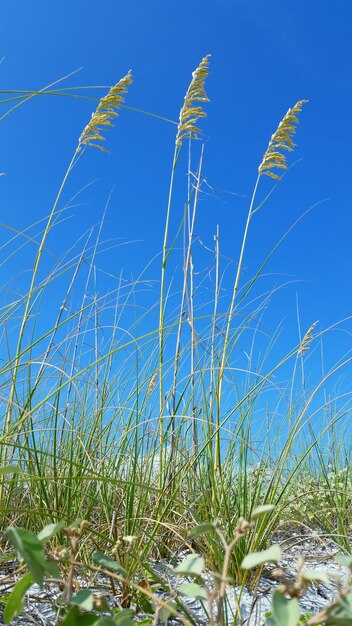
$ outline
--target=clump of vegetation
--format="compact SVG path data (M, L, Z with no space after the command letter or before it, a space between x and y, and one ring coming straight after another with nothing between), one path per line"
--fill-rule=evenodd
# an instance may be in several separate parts
M25 293L6 299L0 313L7 359L0 366L2 429L0 436L0 523L29 569L9 597L5 614L7 623L21 610L23 595L30 586L53 576L63 587L63 624L136 623L132 603L154 614L143 623L157 624L177 613L183 624L191 624L181 597L191 593L206 604L210 624L226 624L225 587L232 580L243 589L266 560L279 560L279 548L269 548L273 534L281 524L308 524L332 537L347 554L351 552L350 452L338 443L338 424L351 413L344 393L328 396L324 388L349 360L337 364L310 390L306 383L306 355L320 336L315 321L289 353L272 363L273 342L255 352L262 316L270 297L258 298L255 288L277 246L269 253L252 279L243 284L243 264L253 220L273 190L261 198L261 181L269 176L277 185L287 166L287 154L294 149L293 137L305 99L290 108L272 136L261 161L249 206L229 298L221 293L222 261L219 228L215 229L210 275L213 294L210 302L198 297L201 280L194 267L195 227L203 185L203 145L195 148L208 99L206 88L210 58L208 54L194 72L180 110L175 139L161 253L160 286L154 305L145 306L142 281L119 282L106 294L99 296L97 270L105 213L94 237L91 230L78 253L74 247L45 274L44 247L64 213L63 193L84 152L93 146L103 150L104 132L123 110L132 80L130 71L99 100L89 123L85 126L47 219L11 238L5 264L22 248L22 235L38 245ZM268 626L295 626L301 618L298 600L312 579L301 567L295 586L284 580L273 596L273 612L267 619ZM197 579L184 588L165 588L173 603L154 594L155 580L149 583L151 559L171 556L186 546L193 556L173 572ZM74 590L75 567L105 574L120 589L121 609L118 614L88 590ZM307 624L347 624L351 613L349 586L341 586L338 599L317 617L309 617ZM176 178L185 148L189 147L185 207L173 233ZM18 101L2 118L32 97L73 95L62 87L18 94ZM52 293L57 287L60 298L54 324L47 329L43 305L50 296L51 311L54 307ZM292 363L292 375L283 392L273 380ZM182 288L172 288L182 239ZM209 590L202 575L206 569L217 573ZM316 414L325 418L316 435L314 425ZM47 558L43 548L48 541L52 555ZM95 617L100 610L111 617ZM256 420L257 411L267 416ZM270 411L265 409L269 393Z
M147 565L149 577L145 578L143 565L134 546L137 537L125 537L125 551L133 554L140 567L132 576L117 560L98 551L93 554L92 563L83 563L79 558L80 543L90 523L86 521L76 522L66 529L63 522L46 526L37 536L22 528L8 528L6 534L29 570L16 584L7 601L4 614L5 625L23 611L25 594L35 582L42 588L46 579L59 585L62 591L57 602L60 621L63 626L87 624L99 626L107 626L143 624L153 626L167 622L169 617L175 617L186 626L191 626L197 623L182 599L189 597L198 599L206 615L208 626L225 626L230 623L242 622L240 596L236 598L236 609L229 611L226 592L229 582L229 566L232 552L237 544L254 528L257 521L271 513L273 509L269 504L253 510L251 522L239 518L234 531L234 538L228 542L217 523L200 525L191 530L190 537L213 533L220 539L223 556L222 570L205 577L205 559L200 555L190 552L172 571L175 577L173 585L164 581ZM352 623L352 590L350 586L350 576L339 582L337 597L315 616L302 613L299 602L304 595L309 585L320 582L329 583L327 572L306 569L302 559L298 565L297 580L286 579L283 570L275 570L274 575L283 581L272 593L272 610L266 617L266 626L298 626L301 622L311 626L324 624L334 626ZM75 576L76 570L105 575L110 582L112 594L121 601L117 608L111 607L105 596L95 592L88 587L80 588L80 583ZM263 566L267 562L277 563L281 558L281 549L277 544L266 550L247 554L240 565L246 571ZM69 542L69 546L56 548L53 558L47 558L44 551L45 544L63 530ZM341 555L339 561L352 571L352 558ZM156 593L161 588L164 596ZM187 581L180 583L181 577ZM124 606L128 600L129 608Z

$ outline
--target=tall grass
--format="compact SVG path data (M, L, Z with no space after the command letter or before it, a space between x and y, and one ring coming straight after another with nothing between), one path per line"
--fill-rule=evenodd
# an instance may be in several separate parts
M259 197L261 178L267 176L279 181L278 171L287 169L286 154L294 148L292 138L304 100L288 111L272 136L261 163L249 207L230 297L221 288L223 265L220 229L214 225L214 249L210 254L212 296L205 301L194 265L195 226L202 187L203 145L198 152L195 143L208 100L205 90L209 61L208 55L194 72L180 112L175 140L159 269L160 294L148 289L143 271L136 281L120 281L107 294L99 295L98 282L99 256L110 244L102 240L103 224L85 234L79 244L65 253L44 278L40 271L45 244L65 212L60 207L62 194L74 166L78 167L86 149L102 146L105 128L115 119L131 82L130 72L102 98L81 136L47 219L17 233L2 248L4 264L20 251L25 237L38 244L28 285L23 294L5 301L1 311L3 360L0 368L2 427L0 442L0 464L20 464L23 474L1 478L1 526L13 523L37 530L50 520L84 518L91 523L90 541L103 550L113 550L133 568L153 556L170 556L182 546L192 546L187 538L190 526L217 518L230 536L239 516L247 517L258 504L272 503L277 506L265 524L259 520L254 533L236 546L230 571L243 582L248 574L238 567L245 552L265 546L274 532L287 521L311 525L334 537L346 549L350 549L351 499L350 450L338 445L339 422L347 422L350 415L349 394L324 395L329 382L350 362L348 357L322 376L312 389L307 388L304 366L307 351L322 339L314 323L289 353L274 360L273 353L280 353L274 340L265 341L261 335L261 318L271 304L272 291L259 297L256 287L273 250L249 282L243 283L242 268L250 237L250 224L264 202ZM177 233L170 233L174 186L182 151L188 150L186 202ZM215 538L196 539L210 566L221 566L222 552ZM51 308L57 284L66 291L57 306L55 321L47 331L43 318L49 299ZM42 92L8 94L7 103L18 99L16 106L37 95L68 95L69 91L47 89ZM182 244L181 288L174 279L173 257L178 257L180 240ZM121 538L135 535L140 560L134 559ZM276 382L281 372L285 378L290 367L292 372L284 388ZM236 355L246 345L246 361ZM317 505L316 494L324 505L324 514Z

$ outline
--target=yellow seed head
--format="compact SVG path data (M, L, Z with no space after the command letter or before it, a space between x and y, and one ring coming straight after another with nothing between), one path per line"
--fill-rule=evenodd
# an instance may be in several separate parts
M204 86L205 80L208 75L209 59L211 55L206 55L192 75L192 80L187 91L184 99L184 103L180 111L178 130L176 138L176 146L181 147L184 138L189 137L197 138L197 135L200 130L197 123L200 118L205 118L206 114L198 103L208 102L209 100L206 94Z
M277 128L276 132L272 135L262 161L258 169L259 175L266 175L277 180L281 178L277 173L272 171L274 169L286 170L287 168L285 152L289 152L293 150L295 146L292 137L295 133L298 122L298 114L301 110L304 103L309 102L306 100L300 100L293 108L289 109Z
M97 142L106 141L102 133L105 127L113 126L112 120L118 116L117 109L119 109L124 100L124 95L126 94L128 87L132 82L132 75L130 70L126 76L121 79L116 85L112 87L107 95L101 99L96 110L92 115L91 119L84 129L79 139L77 151L81 150L83 146L92 146L106 152L107 150Z

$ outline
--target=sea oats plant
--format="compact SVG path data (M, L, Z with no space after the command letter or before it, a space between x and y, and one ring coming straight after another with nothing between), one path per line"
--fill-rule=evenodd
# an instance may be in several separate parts
M160 423L159 427L160 453L160 472L159 487L162 487L163 464L164 418L165 405L163 384L164 350L165 291L166 268L168 257L172 249L168 250L168 241L175 171L183 143L186 138L191 139L196 139L201 129L197 126L199 119L206 118L206 113L203 109L202 104L209 101L205 91L205 81L208 75L209 59L211 55L207 55L202 60L192 75L192 79L185 96L183 105L180 111L173 158L166 215L163 245L162 252L162 260L160 290L159 323L159 399ZM177 363L175 369L177 377Z
M117 83L110 91L107 96L103 97L100 101L97 108L90 121L83 131L79 139L78 144L62 182L58 192L44 230L36 256L32 273L31 282L26 300L25 308L22 319L16 351L16 355L12 375L12 383L9 400L9 408L5 428L5 433L9 433L11 423L18 370L21 356L23 338L26 325L30 314L32 299L34 293L36 280L43 249L50 231L64 187L81 151L83 146L93 146L103 150L104 148L95 142L104 140L101 131L103 127L112 126L111 120L117 116L117 110L120 106L122 102L128 86L132 81L130 71L126 76Z
M252 195L246 221L233 289L232 296L227 319L224 342L221 359L221 363L218 378L216 394L217 402L216 410L217 414L216 425L217 433L216 437L215 460L215 469L219 470L221 466L220 451L220 427L221 403L223 379L226 366L231 325L235 309L236 299L241 276L244 254L247 242L248 233L251 220L256 211L255 204L260 179L264 174L279 180L280 176L271 170L278 169L287 170L287 165L285 152L293 150L294 144L292 140L292 136L295 131L295 127L298 122L297 116L306 100L301 100L293 108L288 111L280 123L276 131L272 136L261 163L258 169L258 174Z
M81 546L81 561L89 561L92 549L114 554L133 582L142 561L146 579L151 558L173 558L181 549L194 550L203 555L209 568L220 572L224 558L221 545L210 534L189 537L188 530L200 522L211 523L217 518L224 536L233 537L239 517L249 519L257 505L275 506L273 513L238 541L228 559L228 573L242 587L257 575L241 567L245 554L266 549L278 525L290 522L320 525L348 551L352 509L346 492L350 482L350 444L338 442L338 423L350 418L350 396L341 389L332 394L333 382L350 363L349 354L309 387L306 376L297 376L327 334L314 326L282 356L277 338L263 340L264 317L276 290L270 289L261 296L254 290L270 258L286 236L269 252L252 279L243 285L242 270L250 222L263 203L257 197L259 182L265 175L274 179L287 168L286 159L304 100L288 111L271 139L260 165L237 260L237 269L230 291L226 290L220 226L214 227L214 248L196 268L196 224L205 183L203 173L204 146L198 141L208 99L204 88L209 68L209 54L194 72L177 121L170 121L176 132L160 259L158 292L156 297L149 279L156 266L152 263L133 281L122 274L111 276L107 293L101 291L99 258L117 243L103 240L104 218L56 261L47 273L43 252L50 234L65 220L66 208L60 205L71 173L90 146L103 150L104 131L110 128L122 106L132 77L130 72L102 98L95 98L93 116L79 137L76 149L49 215L1 244L1 267L7 267L28 241L37 246L29 284L20 296L6 296L0 315L4 359L0 364L2 431L0 442L1 461L22 467L22 473L1 477L1 526L16 524L38 533L43 525L64 519L68 528L77 517L92 522ZM44 91L7 94L5 100L11 108L38 96L90 98L93 91L48 88ZM180 213L173 200L175 180L182 150L187 154L187 178L184 210ZM317 516L314 493L333 510L331 515ZM59 297L51 325L41 323L49 302L53 312ZM182 286L173 287L177 263L181 262ZM125 607L132 601L128 584L122 593ZM133 537L133 549L127 550L123 537ZM315 484L304 478L315 475Z

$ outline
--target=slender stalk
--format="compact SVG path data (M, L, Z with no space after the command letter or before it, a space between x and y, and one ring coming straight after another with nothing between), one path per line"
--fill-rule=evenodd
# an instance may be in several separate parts
M164 398L163 378L164 354L164 341L165 309L166 305L165 298L165 284L166 270L168 255L168 240L170 223L172 199L175 173L178 157L181 149L175 145L174 154L172 164L168 196L162 253L161 279L160 284L159 319L159 409L159 488L161 491L163 480L163 451L164 433L163 416L165 403Z
M189 244L189 240L187 230L187 223L184 219L183 228L183 282L178 321L173 370L172 401L172 414L175 415L176 411L176 402L177 382L179 370L179 364L181 344L181 338L184 318L186 314L185 308L186 290L188 266L187 261L187 252ZM188 212L191 201L191 139L188 144L188 167L187 178L188 182L187 187L187 198L186 211Z
M188 222L187 245L185 252L183 275L183 280L180 309L179 314L173 372L173 385L172 389L173 409L173 416L175 415L176 409L177 380L178 378L182 328L183 324L183 319L186 314L185 305L187 294L189 277L190 279L190 297L188 300L188 313L187 317L191 330L191 372L190 376L191 384L191 405L193 408L194 402L194 354L195 342L194 319L194 290L192 270L192 249L196 216L201 182L201 175L204 150L204 145L202 147L196 180L192 214L189 211L189 206L191 198L191 190L190 185L188 190ZM195 421L192 417L194 427ZM190 160L188 164L190 166Z
M34 293L36 280L43 249L50 231L55 214L64 189L70 174L76 162L78 155L78 149L76 149L65 174L54 203L50 214L37 252L31 277L30 285L25 305L25 309L22 317L16 349L16 355L13 370L11 387L9 396L7 416L5 426L5 435L9 433L11 425L12 416L17 377L20 363L20 357L25 329L30 315L33 293Z
M201 184L201 177L204 149L204 144L202 147L197 175L196 181L195 192L192 215L189 215L189 241L186 262L186 267L189 268L189 289L188 320L191 330L190 373L191 399L192 423L193 439L194 453L196 454L198 442L197 435L197 409L195 399L195 356L196 340L194 316L194 269L192 252L193 248L194 232L196 215Z
M217 411L216 425L217 431L215 442L215 471L219 470L221 466L221 438L219 425L221 421L221 405L223 381L227 360L227 354L229 345L231 325L235 307L236 298L239 286L245 249L247 241L249 227L253 212L256 195L261 175L259 174L256 181L252 195L243 235L239 258L235 280L233 288L232 296L228 314L224 341L222 349L221 361L218 376L216 395Z
M215 273L214 301L214 305L212 319L211 342L211 358L210 373L209 396L209 405L210 409L209 414L209 424L210 428L209 432L212 433L214 429L213 426L213 407L214 403L213 399L215 379L215 374L217 367L215 364L215 354L216 356L215 347L216 337L217 317L219 298L219 278L220 258L219 235L219 224L216 228L216 233L214 237Z

